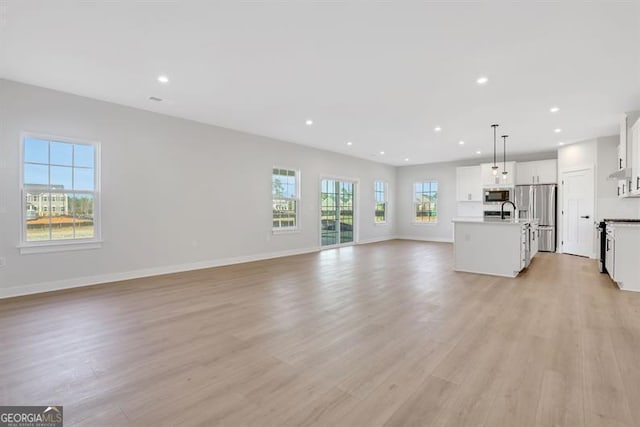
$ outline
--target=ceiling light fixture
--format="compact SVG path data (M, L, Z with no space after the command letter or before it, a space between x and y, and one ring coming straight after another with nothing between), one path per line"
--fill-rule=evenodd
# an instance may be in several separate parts
M557 133L561 133L562 131L562 129L558 128L554 129L554 132Z
M386 153L384 151L380 151L380 155L384 155Z
M561 141L562 142L558 142L558 145L562 146L566 144L565 143Z
M460 145L464 145L465 143L465 141L461 140L457 143Z
M434 132L439 132L443 129L439 126L436 126L434 129Z
M169 80L168 76L164 75L159 75L157 79L160 83L166 84L170 81Z
M497 127L500 125L496 124L492 124L491 126L493 129L493 158L493 166L491 167L493 175L497 175L498 169L498 167L496 161L496 150L497 152L496 143L496 135Z
M345 144L348 146L352 146L354 144L350 141L349 141Z
M508 173L506 169L506 140L508 136L509 135L502 135L503 141L504 141L503 146L503 169L502 176L505 181L507 178Z
M407 162L409 161L409 158L405 158L404 161Z
M308 118L305 122L306 125L308 126L312 126L314 124L313 120L309 119Z
M555 113L559 111L559 107L555 106L551 107L549 111L552 113Z
M480 155L482 152L479 150L475 152L475 154Z
M485 76L480 76L476 81L477 84L480 85L486 85L484 84L488 83L488 78Z

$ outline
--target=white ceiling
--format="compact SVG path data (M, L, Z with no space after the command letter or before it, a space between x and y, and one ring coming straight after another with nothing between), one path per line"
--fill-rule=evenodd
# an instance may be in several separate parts
M396 165L433 162L475 157L478 149L484 158L493 149L491 123L501 123L499 133L508 133L510 154L554 150L559 143L618 133L619 113L640 108L640 1L548 2L467 2L315 1L116 2L16 1L0 3L0 75L5 78L352 155ZM170 83L162 86L156 79L159 74L169 75ZM475 80L482 75L489 77L489 84L479 87ZM165 99L160 104L149 101L149 95ZM554 104L561 108L555 115L548 111ZM312 127L304 125L307 118L315 120ZM438 134L432 130L438 125L444 129Z

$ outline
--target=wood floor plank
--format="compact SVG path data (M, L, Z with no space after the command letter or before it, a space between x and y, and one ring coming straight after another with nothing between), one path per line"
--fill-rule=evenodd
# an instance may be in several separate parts
M189 425L440 426L632 426L640 417L640 294L620 292L606 275L599 274L595 260L541 252L521 275L514 279L453 272L451 244L395 240L303 255L141 279L37 295L0 300L0 404L64 404L66 423L73 426L128 425Z

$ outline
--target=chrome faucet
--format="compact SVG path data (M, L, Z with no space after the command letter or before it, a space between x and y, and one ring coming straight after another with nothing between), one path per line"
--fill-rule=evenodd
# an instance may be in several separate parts
M505 204L511 204L512 207L513 205L514 218L515 220L515 214L517 209L515 204L513 202L509 201L506 201L502 203L501 208L501 219L503 220L505 219L505 215L504 208Z

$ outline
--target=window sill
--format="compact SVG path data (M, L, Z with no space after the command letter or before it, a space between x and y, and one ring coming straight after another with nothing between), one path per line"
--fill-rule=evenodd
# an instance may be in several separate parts
M20 246L18 247L21 255L34 254L58 252L70 251L85 250L98 249L102 247L103 241L99 240L100 241L95 241L77 242L79 241L70 242L50 243L50 242L39 244L31 244Z
M438 225L438 222L412 222L411 225L416 226L434 226Z
M374 225L377 226L386 226L390 224L387 222L374 222Z
M299 233L302 231L298 228L294 228L296 229L288 229L276 230L272 230L272 234L277 235L282 234L286 234Z

